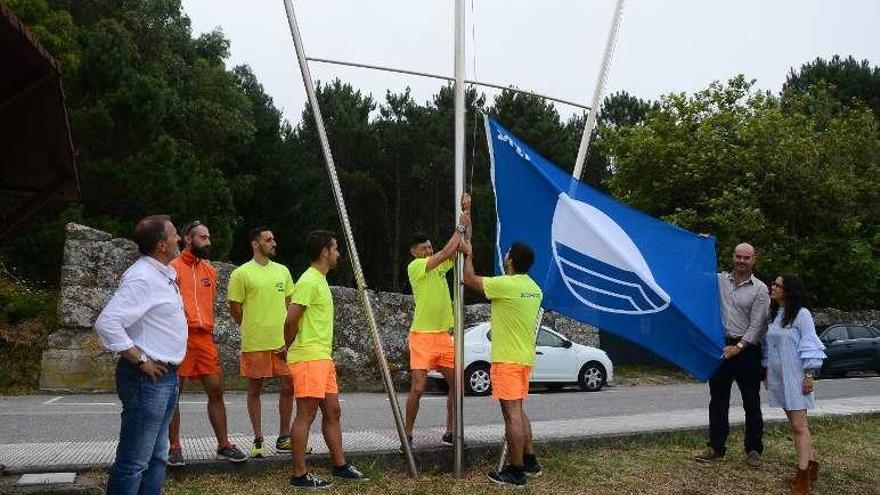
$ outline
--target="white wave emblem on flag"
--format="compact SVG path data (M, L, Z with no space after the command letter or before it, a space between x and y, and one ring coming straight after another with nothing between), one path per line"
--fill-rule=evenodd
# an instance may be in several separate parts
M573 199L561 192L555 209L551 231L553 255L563 281L571 294L585 305L605 312L639 315L655 313L665 310L669 306L670 296L657 284L647 263L638 248L622 228L607 215L593 206Z

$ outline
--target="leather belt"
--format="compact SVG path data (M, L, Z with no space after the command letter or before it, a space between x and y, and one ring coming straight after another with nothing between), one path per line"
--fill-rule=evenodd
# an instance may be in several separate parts
M179 366L178 364L174 364L166 362L158 361L153 360L155 363L161 365L166 368L168 372L176 371Z

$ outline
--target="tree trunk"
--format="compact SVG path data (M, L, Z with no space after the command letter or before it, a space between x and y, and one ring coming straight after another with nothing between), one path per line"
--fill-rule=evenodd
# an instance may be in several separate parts
M400 166L398 162L394 169L395 178L394 181L395 185L394 198L393 233L393 241L391 245L392 273L392 285L393 291L400 292L399 273L400 275L400 240L401 218L400 212L401 200L401 191Z

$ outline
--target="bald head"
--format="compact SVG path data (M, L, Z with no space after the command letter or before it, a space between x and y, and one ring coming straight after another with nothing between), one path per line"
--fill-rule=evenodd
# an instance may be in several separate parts
M753 246L747 243L740 243L734 248L733 257L734 269L735 275L739 278L746 278L751 277L756 260L755 250Z

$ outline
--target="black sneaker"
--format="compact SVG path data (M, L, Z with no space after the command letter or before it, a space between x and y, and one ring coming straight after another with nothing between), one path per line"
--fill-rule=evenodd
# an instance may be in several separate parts
M454 446L455 439L452 433L444 433L442 437L441 438L441 444L445 446ZM463 443L463 447L465 448L467 447L467 443Z
M542 468L538 462L532 463L525 463L522 469L523 473L527 477L539 477L542 473Z
M344 464L344 465L332 468L332 474L333 476L349 480L358 481L369 481L369 478L352 465L348 464Z
M223 459L235 463L247 461L247 456L233 444L229 443L224 447L218 447L215 457L217 459Z
M310 473L306 473L305 475L298 477L290 477L290 485L294 488L317 489L324 489L332 487L332 482L325 480Z
M443 433L441 440L441 444L445 445L446 446L453 446L454 444L454 437L452 433Z
M168 459L166 465L172 467L178 467L186 465L181 449L170 449Z
M414 445L413 437L411 435L407 435L407 442L409 445L410 451L413 451L415 446ZM404 446L402 444L399 448L400 453L405 453Z
M500 471L490 471L487 475L489 480L496 484L514 487L524 487L526 482L525 477L522 473L517 471L513 466L507 465Z

